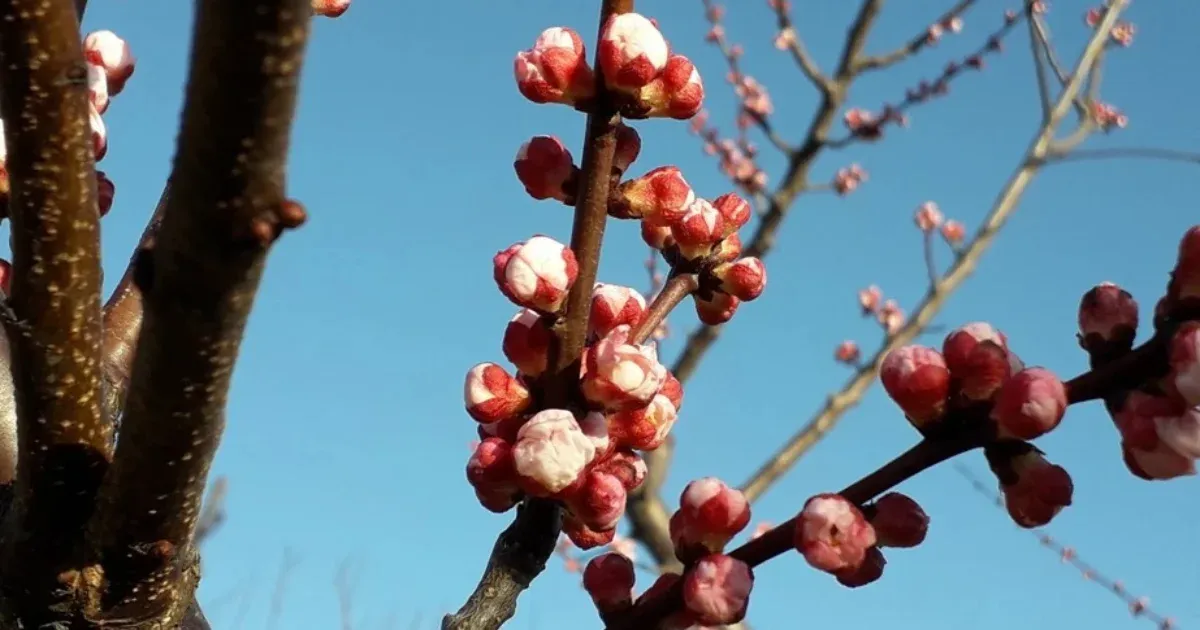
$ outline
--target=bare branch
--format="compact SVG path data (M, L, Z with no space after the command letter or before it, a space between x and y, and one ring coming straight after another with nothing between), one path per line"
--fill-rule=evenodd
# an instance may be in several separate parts
M797 30L794 26L789 13L790 3L786 2L777 2L774 6L777 16L777 23L780 34L786 38L788 49L797 65L808 79L823 93L830 91L831 87L830 79L822 74L816 62L805 48ZM705 0L705 5L709 4L710 0Z
M1053 163L1102 159L1123 158L1145 159L1200 164L1200 153L1161 148L1117 147L1104 149L1078 150L1062 153L1052 152L1047 158L1047 163Z
M145 318L137 345L119 445L90 525L89 538L102 561L107 590L100 619L156 619L166 627L176 622L190 602L196 579L194 533L207 474L223 428L227 393L241 340L270 246L284 228L301 224L305 211L284 197L284 170L311 10L308 0L203 0L198 7L182 128L167 201L152 255L140 257L133 277L143 294ZM152 600L142 593L159 593Z
M1049 80L1046 65L1049 61L1049 44L1040 27L1040 23L1037 15L1033 13L1033 3L1027 3L1026 12L1030 37L1031 53L1038 90L1040 109L1044 121L1049 115L1052 103Z
M934 41L927 31L923 31L908 42L889 53L881 55L864 57L856 64L855 73L861 73L883 69L902 61L914 55L930 45ZM934 24L944 24L964 14L977 0L959 0L954 6L939 17Z
M679 273L670 278L648 307L646 314L631 333L630 338L630 343L642 343L649 338L671 311L683 300L699 288L699 281L697 275L693 273Z

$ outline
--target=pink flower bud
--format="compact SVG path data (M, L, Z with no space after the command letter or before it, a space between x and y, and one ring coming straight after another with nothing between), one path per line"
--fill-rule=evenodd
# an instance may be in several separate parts
M615 528L606 530L594 530L586 526L583 522L576 518L569 512L564 514L563 525L563 532L574 545L584 551L611 544L617 534Z
M566 502L572 513L589 528L595 530L607 530L615 527L624 513L627 497L626 489L619 478L607 473L593 470L584 474L581 486L568 497Z
M1175 300L1183 300L1190 301L1200 299L1200 225L1189 229L1182 239L1179 248L1179 254L1176 266L1172 273L1172 279L1169 290L1169 295ZM1193 316L1199 311L1196 306L1191 306Z
M880 546L908 548L915 547L925 540L930 519L917 502L905 495L897 492L891 492L878 499L871 507L870 523L874 529Z
M635 326L642 319L647 307L645 298L635 289L618 285L598 283L593 290L589 320L588 322L591 334L602 337L618 326L623 325Z
M842 168L837 171L832 183L832 187L838 195L843 196L855 191L868 177L867 172L859 164L852 164L848 167Z
M1195 460L1179 453L1165 443L1161 442L1155 447L1151 449L1140 449L1126 442L1122 442L1122 453L1124 462L1131 473L1140 478L1147 480L1167 480L1185 476L1191 476L1196 474Z
M672 234L680 251L686 258L691 259L702 257L710 253L715 245L725 236L725 220L721 213L707 200L697 198L685 208L683 214L670 223Z
M1177 400L1140 391L1130 391L1112 413L1113 420L1121 435L1123 441L1133 448L1151 452L1159 446L1159 438L1157 428L1160 418L1174 418L1183 414L1186 410L1185 406Z
M631 492L641 486L645 479L648 470L645 462L637 453L627 448L620 448L615 450L605 459L594 464L594 470L610 474L621 480L627 492Z
M550 328L536 311L529 309L522 309L506 326L502 344L502 349L507 359L513 363L521 373L530 376L540 375L546 368L552 335Z
M2 291L5 296L11 295L12 270L12 266L10 262L0 258L0 291Z
M684 393L681 382L668 370L663 386L660 390L660 394L668 398L677 410L681 410Z
M835 577L840 584L849 588L858 588L874 582L881 578L886 564L886 559L879 547L871 547L867 552L863 561L858 567L848 569L835 573Z
M531 402L530 394L520 381L507 373L504 368L493 363L480 363L468 371L464 387L464 397L468 414L477 421L483 423L490 423L514 416L525 410Z
M698 294L692 295L698 318L704 325L717 326L729 321L735 313L740 303L739 298L720 292L713 292L710 299L704 299Z
M1065 386L1059 378L1048 370L1034 366L1021 371L1006 381L997 396L991 415L992 420L998 425L1000 436L1025 440L1034 439L1054 429L1061 422L1068 404Z
M930 232L939 227L942 223L944 218L936 203L931 201L927 201L920 206L915 214L914 221L922 232Z
M960 243L965 238L965 228L961 222L954 220L947 220L941 227L941 233L944 239L952 245Z
M943 353L947 367L954 378L958 390L967 400L978 401L990 400L1010 375L1006 337L986 322L974 322L963 326L948 335L943 343Z
M659 363L654 345L637 345L627 342L632 328L626 324L615 328L586 351L581 378L581 385L584 396L590 401L612 411L630 410L647 405L658 393L666 377L666 368Z
M514 61L514 73L520 93L534 103L560 103L573 105L591 98L594 92L594 79L586 58L586 51L582 40L575 30L563 27L553 27L543 31L530 50L518 53Z
M1155 418L1156 431L1161 442L1184 457L1193 460L1200 459L1200 407L1189 409L1178 415Z
M316 15L333 18L339 17L347 11L350 5L350 0L312 0L311 3L313 11Z
M640 224L641 235L645 243L649 246L660 251L674 246L675 242L674 238L669 227L652 225L649 221L642 221Z
M1170 348L1171 383L1175 390L1189 406L1200 405L1200 322L1190 321L1181 325L1171 341Z
M497 254L493 260L495 279L502 293L519 306L552 313L560 308L577 276L578 266L573 252L563 244L544 236L537 235L522 243L516 244Z
M527 193L534 199L541 200L554 198L565 203L572 203L574 195L574 181L578 170L569 151L558 138L551 136L537 136L522 145L514 162L514 168Z
M752 208L746 200L733 193L727 193L713 200L712 205L722 217L724 227L722 238L737 232L740 228L747 224L752 215Z
M610 438L607 417L602 413L595 410L586 414L579 422L580 428L592 443L595 450L594 462L600 461L608 457L616 447L615 441Z
M103 67L97 64L91 63L87 63L87 80L89 92L89 98L92 105L99 113L103 114L107 109L109 105L110 99L108 91L108 80L107 75Z
M718 626L740 622L745 616L754 580L753 572L746 563L722 554L706 556L687 571L683 584L683 599L685 608L693 614L697 622L705 626Z
M857 363L861 356L861 352L855 341L847 340L840 343L835 350L834 357L838 362L852 365Z
M702 109L705 92L701 77L691 60L681 55L671 55L656 85L652 84L643 90L643 94L650 88L658 86L661 97L657 99L644 95L641 100L649 101L662 100L652 106L649 117L667 117L678 120L687 120L692 118Z
M1127 351L1133 344L1139 319L1137 303L1129 292L1110 282L1104 282L1085 293L1080 304L1078 317L1081 345L1090 352L1098 352L1110 344L1121 350Z
M583 570L583 585L599 611L605 614L612 614L629 608L632 604L632 592L635 582L635 571L632 561L627 557L619 553L610 552L594 557Z
M1041 527L1047 524L1065 507L1072 504L1073 483L1066 470L1047 461L1041 452L1031 445L1023 442L1000 442L1004 450L990 449L985 451L990 465L999 478L1007 511L1016 524L1025 528Z
M760 296L766 285L766 275L765 266L759 258L749 257L740 259L734 262L719 265L713 269L713 273L721 283L721 290L736 297L742 301L751 301Z
M676 556L685 563L709 554L722 552L729 541L746 527L751 517L750 505L740 491L730 487L717 478L710 477L691 481L680 496L680 508L670 520L670 534L675 547Z
M97 189L99 214L102 217L106 216L112 207L115 195L115 184L107 176L103 171L96 171L97 181Z
M474 451L467 464L466 473L468 481L476 491L476 496L485 508L498 513L508 511L519 499L520 494L516 481L516 474L510 445L502 439L493 437L481 441Z
M728 262L733 262L741 256L743 247L741 237L735 232L721 240L716 249L711 255L712 260L717 263Z
M619 175L627 171L640 154L641 140L637 130L623 123L618 123L616 127L616 147L613 160L613 171Z
M882 384L889 395L918 429L922 428L939 419L944 411L950 384L950 374L943 356L933 349L917 345L910 345L893 350L883 360L880 372Z
M655 396L649 404L643 407L614 412L608 416L608 427L610 436L615 443L630 448L647 451L657 449L666 439L678 418L678 410L665 395L660 394Z
M134 72L136 61L127 43L110 30L99 30L86 36L83 43L85 58L87 62L103 67L108 79L107 91L109 98L121 92L126 82Z
M474 492L477 499L484 508L491 512L499 514L512 509L520 500L520 495L504 490L483 489L475 488Z
M610 17L600 36L598 63L608 86L615 89L635 90L652 82L666 66L669 54L667 42L657 27L648 19L638 13L625 13Z
M689 205L696 199L691 187L683 177L679 169L674 166L662 166L654 169L638 178L624 182L619 187L617 193L610 202L609 213L617 218L643 218L643 225L666 226L681 217Z
M794 546L814 568L830 573L836 573L857 568L864 562L868 550L876 544L876 534L858 507L841 496L834 494L820 494L809 499L797 519L794 535Z
M526 483L525 490L538 496L548 496L564 490L574 482L595 456L595 448L591 440L584 434L572 413L561 409L547 409L536 414L519 430L513 450L516 471Z
M94 158L97 162L103 159L107 152L108 147L107 142L107 131L106 126L96 108L89 104L88 118L92 133L92 138Z

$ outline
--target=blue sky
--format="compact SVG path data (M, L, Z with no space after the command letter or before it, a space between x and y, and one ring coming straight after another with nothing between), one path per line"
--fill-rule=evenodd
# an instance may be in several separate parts
M457 607L475 584L496 534L511 519L478 508L462 475L475 425L461 409L462 375L475 362L502 359L499 334L515 310L492 285L491 254L538 231L568 239L569 211L525 196L510 167L518 146L531 135L558 134L578 156L584 118L574 111L524 102L513 85L510 59L548 25L573 25L593 47L597 2L538 0L410 3L358 0L345 17L317 22L305 72L288 189L311 210L311 223L283 239L271 260L234 379L228 429L213 472L229 476L228 520L206 548L201 596L216 628L265 628L270 596L286 548L297 556L278 627L301 630L338 627L334 574L345 559L356 566L355 628L434 627L441 612ZM856 315L855 290L873 282L910 307L925 287L912 210L928 199L973 229L1016 164L1038 122L1028 45L1022 29L984 73L956 81L951 97L914 109L910 129L892 129L884 142L825 155L813 170L817 180L856 160L871 179L849 199L819 194L799 200L768 261L772 281L761 300L742 309L688 387L688 404L676 429L680 447L668 486L671 503L688 479L713 474L738 484L847 377L830 358L835 343L850 336L873 348L879 332ZM1053 167L1040 176L974 278L953 298L938 321L950 326L984 318L1001 327L1025 360L1071 376L1086 367L1073 336L1078 296L1100 280L1118 281L1150 308L1162 291L1180 234L1198 218L1196 166L1144 161L1097 161ZM921 548L892 553L884 580L863 590L845 590L792 555L760 568L749 619L759 628L884 625L899 629L1136 628L1121 604L1059 563L945 466L902 486L932 515L931 535ZM1200 565L1192 556L1200 480L1144 483L1122 466L1115 432L1098 406L1072 408L1064 425L1040 444L1076 478L1075 503L1049 529L1186 627L1200 626ZM114 283L162 188L174 147L191 25L190 3L92 1L85 26L113 29L129 40L139 58L137 73L109 110L110 151L102 166L117 183L117 197L103 234L108 285ZM1200 127L1188 109L1200 95L1193 77L1200 4L1137 1L1130 14L1139 27L1134 47L1111 55L1103 95L1130 115L1130 128L1089 146L1200 147ZM789 518L809 495L843 486L914 442L914 433L877 387L842 425L755 506L755 521ZM745 68L772 90L780 133L797 140L816 97L789 59L770 45L774 22L762 0L730 10L726 28L746 46ZM700 0L641 0L639 10L658 19L677 51L691 56L706 79L715 122L730 130L734 106L719 55L701 40L705 28ZM872 109L978 44L1016 1L980 0L963 33L898 69L869 77L854 88L851 102ZM633 172L676 163L701 195L714 198L730 188L681 122L639 123L645 146ZM600 627L576 578L554 563L522 601L512 629ZM824 68L832 65L855 4L799 0L797 25ZM605 281L644 286L644 248L632 223L611 225L600 275ZM909 39L950 2L892 2L868 47L881 52ZM1085 36L1082 1L1057 0L1049 15L1064 58L1073 61ZM690 330L695 318L686 308L671 320L676 331ZM986 475L981 455L964 462ZM663 348L668 358L679 350L678 336Z

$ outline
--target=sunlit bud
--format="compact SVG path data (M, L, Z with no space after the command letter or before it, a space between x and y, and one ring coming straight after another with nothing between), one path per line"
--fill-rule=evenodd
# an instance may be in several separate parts
M641 147L641 139L636 129L623 123L619 122L616 127L616 146L613 161L613 171L619 175L625 173L639 155Z
M108 79L107 93L110 98L122 91L126 82L134 72L135 66L135 59L127 42L109 30L99 30L86 36L83 43L85 58L88 62L103 67Z
M593 290L589 320L589 326L592 335L603 336L619 325L625 324L634 326L640 321L646 310L646 300L637 290L618 285L598 283Z
M637 178L623 182L610 200L608 211L612 216L619 218L642 218L643 222L655 226L667 226L680 218L696 198L692 189L676 166L664 166L656 168Z
M1181 325L1172 339L1170 345L1171 384L1180 397L1190 406L1200 405L1200 322L1190 321Z
M572 492L567 499L567 505L576 518L593 530L605 530L614 528L624 513L627 495L624 485L618 477L601 471L592 470L584 473L581 486Z
M1197 471L1194 459L1183 455L1161 441L1152 449L1141 449L1123 441L1122 446L1123 461L1132 474L1146 480L1168 480L1180 477L1195 475Z
M713 248L725 235L725 220L721 213L707 200L697 198L685 208L684 213L669 224L680 252L688 259L695 259L709 254Z
M736 232L726 237L719 242L715 250L711 256L713 261L718 263L727 262L733 262L741 256L743 247L740 236Z
M590 438L584 434L572 413L561 409L548 409L535 414L519 431L513 449L516 471L526 483L522 486L529 492L538 496L546 496L562 491L573 483L595 456L595 448Z
M493 260L495 279L502 293L519 306L549 312L556 311L565 300L568 292L578 273L578 266L573 252L564 245L547 237L538 235L498 253Z
M595 88L592 71L587 62L584 44L577 32L569 28L553 27L543 31L530 49L517 54L514 61L514 72L519 91L529 100L536 103L560 103L574 105L588 100L593 97Z
M552 335L550 328L536 311L529 309L523 309L507 324L503 338L502 349L507 359L513 363L521 373L530 376L536 376L542 373L546 368Z
M1039 367L1033 367L1021 371L1009 378L999 390L990 418L996 423L1001 437L1032 440L1054 429L1061 422L1068 404L1066 390L1062 381L1050 371Z
M766 287L766 275L765 266L759 258L750 257L740 259L731 263L726 263L716 266L713 270L713 274L721 283L721 290L736 297L742 301L751 301L758 297Z
M581 387L584 395L589 401L614 411L637 409L649 403L659 391L666 377L666 369L658 360L654 345L628 343L631 328L626 324L615 328L587 350L583 363Z
M719 626L736 623L744 619L754 581L753 573L746 563L728 556L718 554L702 558L686 572L683 585L683 600L686 609L692 613L699 624L706 626Z
M637 408L614 412L608 416L608 426L610 434L615 443L631 448L646 451L657 449L664 442L678 418L678 410L665 395L658 394L648 404Z
M744 495L738 490L730 487L717 478L707 477L690 482L681 494L680 508L670 520L670 534L675 547L676 556L685 563L693 561L703 556L723 551L728 542L746 527L751 517L750 506Z
M1073 483L1066 470L1047 461L1041 451L1030 444L1018 441L1002 441L988 447L985 452L989 465L999 480L1007 511L1016 524L1025 528L1041 527L1047 524L1065 507L1072 504Z
M865 559L868 550L876 544L876 534L858 507L840 495L832 494L820 494L809 499L797 519L794 534L794 546L814 568L831 573L835 573L859 567Z
M723 218L723 228L722 238L735 233L749 221L753 213L750 203L735 193L727 193L713 200L712 205Z
M939 419L943 414L950 385L950 374L943 356L934 349L918 345L908 345L892 351L884 358L881 366L880 377L886 391L917 428L922 428Z
M1010 367L1006 340L1003 334L986 322L973 322L965 325L949 334L943 344L943 353L946 364L960 393L969 400L978 401L989 400L1010 376Z
M668 44L658 28L648 18L636 13L626 13L611 16L605 25L600 37L598 63L608 86L616 89L635 90L652 82L666 66L669 54Z
M710 326L719 325L731 320L741 302L738 298L721 292L713 292L710 299L704 299L698 294L692 294L698 318L703 323Z
M525 410L531 401L529 391L515 378L510 375L500 366L493 363L482 363L472 368L467 375L464 387L464 397L468 414L477 421L483 423L495 422L515 415Z
M641 235L645 243L649 246L658 250L662 250L675 245L675 240L670 228L666 226L656 226L647 221L641 221L640 224Z

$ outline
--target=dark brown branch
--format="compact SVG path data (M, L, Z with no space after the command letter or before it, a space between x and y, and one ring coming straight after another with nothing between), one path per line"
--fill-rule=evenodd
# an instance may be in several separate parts
M168 627L177 622L192 598L196 578L194 532L209 468L221 436L231 375L270 245L283 229L303 222L303 210L284 196L287 149L311 15L308 0L202 0L198 7L180 138L171 179L171 187L153 253L139 261L134 276L141 290L145 316L135 355L118 448L88 532L107 585L94 616L104 618L153 620Z
M927 30L912 38L910 41L889 53L881 55L863 57L856 65L855 72L860 73L883 69L904 60L929 46L931 42ZM939 17L934 23L941 24L965 13L977 0L960 0L954 6Z
M606 90L601 72L596 72L596 96L592 112L588 115L578 191L570 245L579 266L577 277L567 296L564 314L554 329L555 341L551 347L549 366L542 379L546 408L569 408L577 400L580 359L586 340L591 299L599 264L600 250L606 225L612 167L616 144L616 127L620 117ZM498 538L480 581L466 602L456 613L446 615L441 623L444 630L494 630L515 614L517 598L544 569L561 532L562 516L560 507L550 500L530 498L521 505L513 522ZM598 33L602 33L609 16L633 11L633 0L603 0L600 11Z
M630 339L632 343L642 343L649 338L670 313L679 303L698 289L699 283L697 275L693 273L673 274L648 307L645 317L631 333Z
M0 6L0 115L6 123L13 257L11 312L5 323L12 348L18 417L19 449L14 522L3 543L3 595L12 626L36 627L71 620L70 612L50 610L72 596L57 579L62 572L79 567L82 530L111 454L111 429L100 413L100 303L99 220L91 131L88 120L88 89L75 4L70 0L6 0Z

